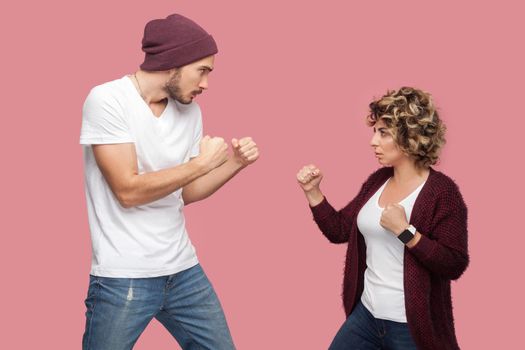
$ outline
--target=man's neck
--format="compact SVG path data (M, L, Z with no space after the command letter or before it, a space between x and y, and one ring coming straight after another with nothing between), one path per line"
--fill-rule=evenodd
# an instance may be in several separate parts
M148 105L161 104L165 104L167 100L168 94L164 91L164 86L166 78L164 72L149 72L138 70L132 75L132 79L135 86L137 90L141 96Z

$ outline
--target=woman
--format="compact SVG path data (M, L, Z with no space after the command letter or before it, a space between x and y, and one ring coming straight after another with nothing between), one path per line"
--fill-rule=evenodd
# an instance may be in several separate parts
M396 91L390 91L380 99L371 103L367 123L373 127L372 148L382 167L368 178L355 198L343 209L336 211L329 203L319 188L323 175L315 165L304 166L297 175L297 179L307 198L317 224L325 236L333 243L348 243L343 286L343 302L347 318L332 342L330 349L409 349L434 350L459 349L455 334L452 312L450 282L460 277L467 267L469 260L467 248L467 209L457 186L449 177L431 168L436 162L444 140L445 127L440 119L429 94L414 88L404 87Z

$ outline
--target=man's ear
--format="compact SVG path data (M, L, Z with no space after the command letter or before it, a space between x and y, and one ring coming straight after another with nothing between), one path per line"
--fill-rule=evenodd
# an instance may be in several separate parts
M177 73L180 68L173 68L168 70L169 77L170 79L174 77Z

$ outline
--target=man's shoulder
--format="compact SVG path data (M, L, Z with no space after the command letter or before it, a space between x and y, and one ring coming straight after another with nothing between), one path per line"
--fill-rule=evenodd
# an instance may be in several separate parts
M126 91L126 82L123 80L128 78L124 77L110 81L94 86L90 91L85 101L100 102L114 102L120 99L124 98Z

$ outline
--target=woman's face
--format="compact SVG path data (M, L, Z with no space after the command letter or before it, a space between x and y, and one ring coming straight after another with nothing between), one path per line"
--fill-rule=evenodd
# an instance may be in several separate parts
M394 166L406 160L408 157L398 146L393 137L390 131L383 120L379 119L376 123L373 128L374 133L370 143L374 151L376 157L381 165L386 166Z

